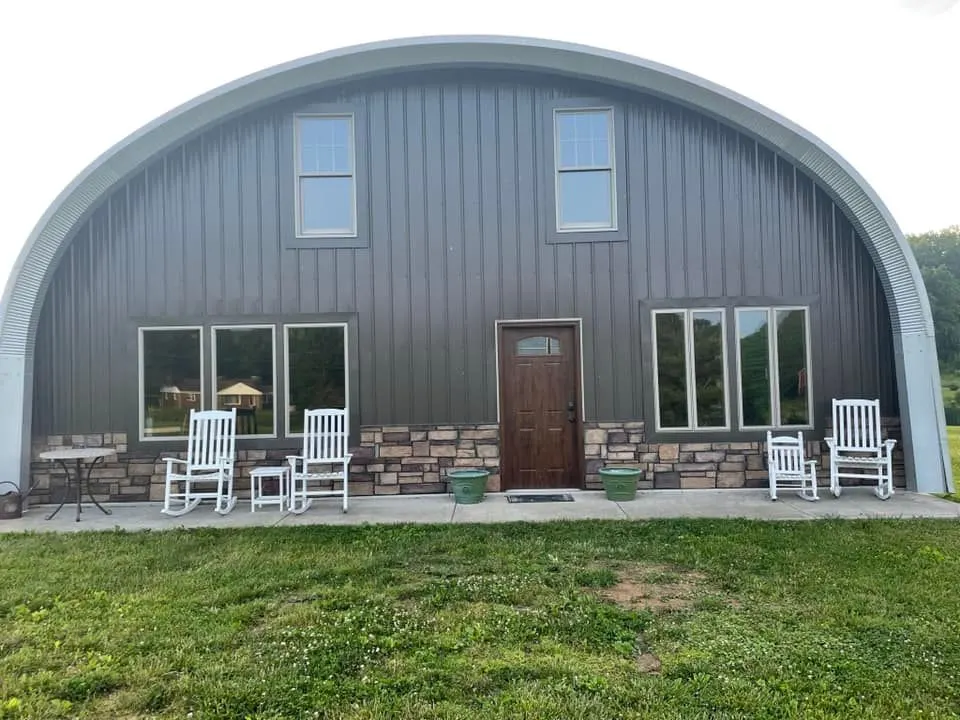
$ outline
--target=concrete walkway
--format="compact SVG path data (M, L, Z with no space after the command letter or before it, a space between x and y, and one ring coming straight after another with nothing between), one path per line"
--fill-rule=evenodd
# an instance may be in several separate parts
M207 527L291 526L316 524L345 525L400 523L477 523L587 519L628 520L679 518L747 518L763 520L806 520L822 518L960 518L960 505L937 497L900 491L886 502L876 498L870 488L848 488L836 499L825 490L819 502L806 502L790 493L783 493L778 501L771 503L765 490L668 490L640 491L634 501L618 503L606 500L603 491L571 491L575 502L533 503L510 503L503 493L489 494L477 505L457 505L449 495L371 496L351 498L349 514L341 513L339 498L314 500L312 508L300 516L266 507L251 514L248 501L240 500L231 514L222 517L213 511L212 504L203 504L184 517L172 518L160 513L160 503L117 503L106 506L113 511L109 516L85 502L80 522L76 522L75 506L65 505L53 520L44 520L54 506L33 506L18 520L0 520L0 533L99 530L154 530Z

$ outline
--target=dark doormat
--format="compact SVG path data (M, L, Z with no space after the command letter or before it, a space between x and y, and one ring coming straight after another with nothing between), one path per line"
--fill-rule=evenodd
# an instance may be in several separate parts
M564 493L562 494L509 494L506 496L509 503L535 503L558 502L574 502L573 496L569 494Z

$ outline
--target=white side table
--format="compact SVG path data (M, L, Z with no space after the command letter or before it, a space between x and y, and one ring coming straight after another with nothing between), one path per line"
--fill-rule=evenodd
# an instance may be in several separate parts
M281 512L288 501L288 490L289 466L271 466L269 467L257 467L250 472L251 486L250 500L252 513L256 508L265 505L279 505ZM278 494L264 495L262 481L266 478L278 478Z

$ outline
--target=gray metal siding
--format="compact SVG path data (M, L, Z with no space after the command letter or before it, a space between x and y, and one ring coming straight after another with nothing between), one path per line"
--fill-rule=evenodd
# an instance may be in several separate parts
M319 312L356 315L360 420L363 424L476 422L496 420L495 320L515 318L582 317L587 420L643 418L650 408L647 375L650 359L639 308L648 301L695 298L816 298L812 311L813 379L820 422L833 395L879 396L887 409L896 411L892 333L878 274L854 228L821 188L766 146L705 116L658 99L538 76L458 71L358 84L276 104L214 127L152 161L86 219L61 260L45 299L38 334L33 430L39 434L126 429L133 436L137 388L135 320L195 323L264 315L294 321ZM546 156L544 108L560 97L609 97L623 117L626 197L619 198L629 230L629 242L549 243L544 240L555 215L546 198L552 160ZM356 114L359 223L365 247L294 249L292 113L315 103L348 103Z

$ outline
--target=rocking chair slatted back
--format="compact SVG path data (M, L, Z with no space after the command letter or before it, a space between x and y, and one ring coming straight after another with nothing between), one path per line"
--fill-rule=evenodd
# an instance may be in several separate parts
M778 489L797 488L799 496L805 500L814 501L819 499L817 489L815 462L806 458L802 431L794 435L783 435L774 437L772 431L767 431L768 482L771 500L777 500Z
M220 466L224 459L233 460L235 452L236 420L236 408L226 411L201 411L191 410L187 460L188 467L196 469L214 469Z
M793 475L803 473L805 460L803 446L802 433L797 436L785 436L771 437L768 442L768 461L770 469L776 472Z
M881 434L881 428L879 400L845 399L833 399L833 433L836 449L842 451L866 453L872 452L879 453L883 444Z
M345 458L348 452L348 422L346 409L317 409L305 411L305 423L303 456L307 462L339 461Z

